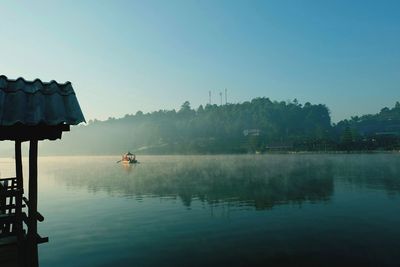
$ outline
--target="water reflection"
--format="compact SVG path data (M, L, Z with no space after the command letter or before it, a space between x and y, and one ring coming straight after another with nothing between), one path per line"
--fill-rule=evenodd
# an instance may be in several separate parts
M365 154L363 155L343 155L339 157L333 157L329 160L334 164L335 178L347 183L361 187L373 189L381 189L386 191L389 195L398 194L400 193L400 154L382 154L378 155L374 154Z
M40 160L41 186L41 208L49 218L41 232L48 233L52 237L51 246L43 246L41 256L44 266L221 266L318 266L397 266L399 260L400 232L398 226L400 222L398 210L400 198L386 196L400 193L400 157L393 155L294 155L248 156L167 157L141 157L141 164L129 167L116 164L113 157L73 158L48 158ZM258 212L253 209L271 209L266 212Z
M258 209L268 209L277 204L286 203L293 203L300 204L306 201L328 201L333 193L333 170L330 161L307 158L300 159L296 157L284 156L267 157L231 156L215 156L211 157L149 157L144 159L140 165L130 166L109 163L105 159L87 163L77 162L67 165L68 170L60 169L52 171L58 181L74 187L88 187L91 192L103 190L113 194L121 194L127 196L144 197L179 197L185 206L190 207L193 199L197 199L210 205L231 204L245 206L252 206Z
M36 231L35 233L31 233L31 236L24 236L14 240L12 236L1 236L2 238L0 241L0 266L10 267L14 266L17 267L35 267L39 266L38 246L37 237L38 235Z
M121 164L121 165L125 172L129 174L130 173L131 173L133 169L138 165L136 164Z

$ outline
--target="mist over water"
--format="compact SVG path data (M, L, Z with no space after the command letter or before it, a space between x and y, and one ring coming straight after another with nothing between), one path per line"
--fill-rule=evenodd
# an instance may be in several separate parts
M244 206L253 206L258 209L270 208L277 203L300 203L304 201L327 201L332 194L333 188L332 169L327 165L323 165L325 161L320 162L309 158L306 163L289 156L260 157L256 156L167 156L163 157L143 157L140 165L125 165L116 167L111 157L106 167L82 168L81 163L75 161L76 167L71 163L69 171L60 170L56 171L55 176L57 180L70 186L87 187L92 191L104 190L112 194L124 196L147 197L160 197L179 198L185 206L189 207L193 199L212 205L234 202Z
M363 265L396 266L400 260L397 249L400 245L400 158L399 154L327 155L294 154L290 155L194 156L140 156L138 165L123 165L115 163L120 157L45 157L39 159L39 211L47 218L40 226L39 233L50 237L50 243L40 246L41 266L109 266L113 264L120 266L263 266L324 266Z

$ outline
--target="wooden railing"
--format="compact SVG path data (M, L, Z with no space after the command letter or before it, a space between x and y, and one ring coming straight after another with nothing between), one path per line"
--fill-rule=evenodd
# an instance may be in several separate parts
M35 214L29 213L30 209L29 200L23 196L23 192L17 182L17 178L0 178L0 238L14 236L15 238L15 242L22 242L27 239L31 240L37 244L48 242L48 237L43 238L39 236L36 231L33 232L29 229L36 229L37 221L42 222L44 221L44 217L40 213L36 211ZM29 217L23 210L26 206L28 209ZM28 231L27 234L24 228L24 223Z
M17 178L2 178L0 181L0 232L1 230L0 236L8 236L13 235L18 236L22 236L22 229L23 231L22 222L22 192L18 189L17 182Z

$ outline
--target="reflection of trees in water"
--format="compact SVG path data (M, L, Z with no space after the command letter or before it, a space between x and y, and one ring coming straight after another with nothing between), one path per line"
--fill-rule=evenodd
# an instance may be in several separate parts
M242 166L235 169L236 175L230 176L224 174L224 170L212 168L206 178L198 175L197 169L192 169L187 172L192 179L179 179L176 191L183 201L185 205L189 206L193 197L196 197L211 204L216 204L220 202L239 202L245 205L249 205L254 206L258 209L262 209L269 208L278 203L301 203L304 201L315 201L328 200L333 191L333 180L331 175L329 175L326 169L311 172L306 170L312 166L301 167L299 166L287 171L283 170L281 174L271 173L265 172L265 166L261 165L257 166ZM165 187L158 192L169 190L171 188Z
M332 163L335 167L335 176L348 183L363 187L378 189L384 189L389 194L400 194L400 156L397 154L365 154L363 155L351 154L349 155L343 155L340 157L332 157Z
M103 158L93 159L89 162L79 163L82 159L70 162L62 167L58 164L49 164L42 170L49 171L65 183L72 186L87 187L94 192L99 190L106 191L110 194L119 194L140 196L179 197L186 206L190 206L193 197L209 204L233 203L237 205L252 205L259 209L268 208L278 203L301 203L305 201L327 201L333 193L333 176L336 181L379 190L384 190L389 194L400 194L400 158L397 154L333 155L295 155L238 156L159 157L151 157L143 158L142 163L134 167L124 168L112 162L105 165L108 161Z
M87 164L79 166L69 165L70 170L60 170L55 173L56 177L71 186L86 186L92 191L104 190L112 194L121 194L131 196L179 197L185 206L190 206L194 197L211 205L218 205L222 203L231 203L235 205L253 206L257 209L264 209L269 208L279 203L302 203L306 201L328 201L333 192L333 184L332 165L324 160L316 160L310 157L287 156L221 156L199 157L152 157L135 167L130 167L124 170L121 166L109 165L92 166Z

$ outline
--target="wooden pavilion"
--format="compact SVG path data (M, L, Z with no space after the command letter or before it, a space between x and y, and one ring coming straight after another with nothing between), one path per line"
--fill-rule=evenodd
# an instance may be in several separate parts
M0 177L0 266L38 266L37 244L48 242L48 238L41 238L37 232L37 222L45 220L37 210L38 196L37 192L38 186L38 174L37 170L38 152L38 141L61 139L62 133L69 130L71 125L76 125L85 121L74 91L70 82L60 84L54 81L44 82L38 79L31 81L27 81L22 78L14 80L9 79L1 74L0 79L0 141L9 140L15 142L15 177L7 178ZM28 196L24 194L21 142L29 142L29 173Z

